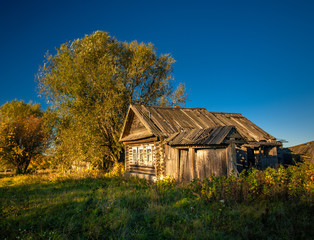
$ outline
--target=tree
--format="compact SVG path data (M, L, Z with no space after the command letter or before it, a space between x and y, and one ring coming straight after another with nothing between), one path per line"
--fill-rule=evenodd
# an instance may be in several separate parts
M33 104L31 103L27 104L22 101L18 101L14 100L3 105L0 109L0 165L10 168L15 168L17 173L25 173L31 161L43 153L47 146L48 134L44 127L41 108L39 104Z
M98 31L92 34L68 43L62 44L55 55L47 54L43 65L40 69L37 77L40 93L46 96L51 104L51 108L55 114L56 126L56 144L59 163L70 163L75 160L91 161L95 165L107 168L114 162L118 161L122 147L118 141L124 117L130 103L153 105L164 105L183 104L186 98L184 84L179 84L177 90L173 90L172 79L172 72L174 60L168 55L157 56L156 51L152 44L137 43L136 41L129 43L122 43L104 32Z

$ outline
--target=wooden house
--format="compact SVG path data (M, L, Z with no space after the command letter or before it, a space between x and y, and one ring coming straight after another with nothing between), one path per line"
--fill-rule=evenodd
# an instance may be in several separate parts
M278 163L277 152L277 148L282 145L272 136L264 131L239 113L230 113L210 112L203 108L158 107L138 105L131 105L128 110L119 141L125 144L125 168L127 173L140 177L150 179L158 179L167 176L173 177L180 181L189 181L195 178L203 179L212 175L227 176L225 175L236 174L243 169L249 168L254 166L258 168L263 169L269 166L273 166Z

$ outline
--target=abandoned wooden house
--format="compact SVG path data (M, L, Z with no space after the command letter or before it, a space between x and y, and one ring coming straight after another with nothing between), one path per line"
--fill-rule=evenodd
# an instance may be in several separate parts
M131 105L128 110L119 141L125 144L125 169L128 174L149 179L157 179L169 176L181 181L189 181L195 178L207 178L213 175L225 176L232 174L238 174L241 170L253 167L263 169L269 166L273 166L278 163L277 150L282 144L272 136L238 113L232 113L210 112L203 108L158 107L138 105Z

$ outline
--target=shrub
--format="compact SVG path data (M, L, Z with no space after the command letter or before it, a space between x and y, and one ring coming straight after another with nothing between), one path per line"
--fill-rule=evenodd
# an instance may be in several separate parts
M193 193L193 194L210 201L217 200L223 200L227 202L233 202L252 201L257 199L261 200L290 199L292 200L299 199L306 201L313 201L313 194L314 186L313 182L314 178L314 169L313 164L307 162L303 163L300 163L296 166L289 166L288 168L280 167L278 169L268 168L264 171L254 169L249 172L242 172L237 179L235 176L221 177L212 176L208 179L200 180L194 180L189 184L189 188Z

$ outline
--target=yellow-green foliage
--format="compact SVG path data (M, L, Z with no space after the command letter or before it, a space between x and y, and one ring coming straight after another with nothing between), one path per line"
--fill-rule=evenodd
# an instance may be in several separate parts
M120 162L121 163L115 163L112 168L109 172L104 175L107 177L118 177L123 175L121 174L123 174L125 170L124 168L124 164Z
M35 165L35 162L40 163L40 158L48 146L49 134L44 125L44 121L42 117L43 114L39 104L33 104L31 103L27 104L22 101L18 101L14 100L5 104L0 107L0 166L9 169L15 169L17 173L25 173L27 170L30 164Z
M56 136L55 149L55 161L64 167L70 167L73 161L87 161L96 167L109 170L114 162L118 162L123 145L119 142L119 138L125 115L130 104L165 105L183 104L186 98L184 84L179 84L176 90L172 78L172 72L174 60L170 55L158 55L153 45L141 43L134 41L130 43L119 41L107 33L101 31L97 31L84 37L61 45L55 55L48 54L37 76L40 92L48 98L52 108L48 115L53 125Z

